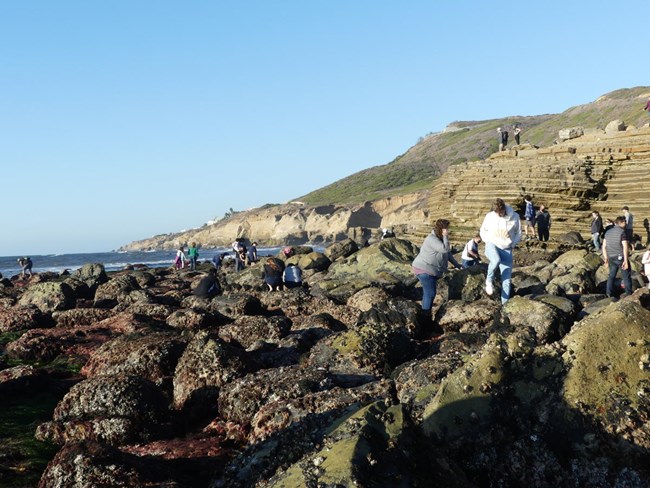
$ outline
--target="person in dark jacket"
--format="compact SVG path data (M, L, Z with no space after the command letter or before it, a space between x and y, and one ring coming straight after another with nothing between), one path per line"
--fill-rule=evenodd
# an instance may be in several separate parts
M210 269L207 275L201 279L196 287L193 292L194 295L201 298L211 298L217 295L221 292L221 288L219 283L216 277L216 269Z
M594 210L592 213L592 219L591 223L590 232L592 236L592 240L594 245L594 251L599 252L601 248L601 236L603 232L603 222L599 212Z
M461 269L460 265L452 255L448 238L450 222L444 219L439 219L436 222L433 230L425 240L419 253L414 260L412 264L413 271L421 284L423 289L422 310L424 314L430 316L432 305L436 295L437 289L437 281L447 269L450 261L457 269Z
M550 214L543 204L541 204L535 216L535 222L537 226L538 237L540 241L549 241L549 236L551 224L551 216Z
M286 267L283 274L283 280L286 287L290 289L293 288L297 288L302 286L302 272L300 268L296 265L292 263L288 263Z

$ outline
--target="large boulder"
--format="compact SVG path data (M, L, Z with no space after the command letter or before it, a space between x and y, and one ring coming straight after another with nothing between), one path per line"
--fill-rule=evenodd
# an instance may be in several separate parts
M626 129L626 125L624 121L618 119L614 120L613 120L606 125L605 129L605 133L608 134L613 134L627 130Z
M97 440L113 445L120 445L131 442L145 441L161 435L166 429L164 425L167 420L167 401L161 390L152 383L140 377L119 374L108 376L100 376L88 379L74 385L58 404L53 415L53 421L42 424L37 428L36 437L40 440L48 440L58 444L86 440Z
M85 308L74 309L54 312L52 315L57 327L66 328L70 328L84 326L89 326L115 315L114 311L105 309Z
M174 407L178 409L192 410L198 413L216 413L219 389L227 383L243 376L252 370L243 350L226 344L214 334L207 331L199 331L188 344L175 369L173 384Z
M299 255L298 265L301 269L306 271L310 270L318 272L326 270L330 265L331 261L325 254L318 252L313 252L303 255Z
M344 302L356 292L373 284L383 287L412 287L417 281L411 270L411 264L419 249L409 241L395 238L382 241L375 245L364 248L348 257L331 265L326 278L317 282L313 287L316 294L319 292L340 302Z
M288 334L291 328L291 321L287 318L283 316L274 316L270 317L256 316L242 316L233 323L219 328L218 333L219 337L227 342L234 342L246 348L250 347L258 341L262 340L268 342L277 342Z
M0 308L0 333L38 328L48 325L48 316L43 313L40 309L33 305L31 306L22 306L6 308Z
M499 318L500 305L494 300L483 298L483 299L467 303L461 300L452 300L442 305L436 314L436 320L439 326L446 332L479 333L489 333Z
M18 302L19 305L26 306L34 305L44 313L50 313L59 310L65 310L75 307L75 295L72 289L66 283L56 282L44 282L34 284L28 287Z
M105 271L104 265L100 263L88 263L75 271L72 276L76 279L83 282L92 290L96 290L98 286L108 281L108 277Z
M609 305L602 312L587 316L562 341L566 351L563 357L568 369L563 387L563 398L570 407L595 420L605 432L616 436L620 447L631 446L646 453L650 450L650 341L650 311L631 301L623 301Z
M222 388L219 394L219 413L224 419L242 424L249 424L261 407L271 400L290 399L300 398L308 394L332 388L332 380L326 371L311 368L283 367L281 368L267 369L251 374L227 384Z
M359 250L357 243L353 240L348 238L344 240L334 243L325 249L325 255L333 262L351 255Z
M471 302L485 297L484 290L486 277L487 265L477 265L460 271L449 273L448 282L448 300L462 300L466 302Z
M142 290L134 276L126 274L114 277L107 282L100 285L96 288L94 306L100 308L112 308L119 302L125 302L131 293Z
M104 344L92 353L88 361L81 370L82 374L88 377L123 374L142 377L159 386L170 388L176 366L186 345L186 341L175 332L162 332L142 331L140 332L121 336Z
M510 325L516 328L532 327L535 331L538 339L541 343L548 343L553 342L564 336L568 331L572 324L567 314L552 304L537 300L532 300L526 297L515 296L506 303L503 307L503 312Z
M584 134L584 129L581 127L574 127L570 128L566 128L559 130L558 137L561 142L564 141L580 137Z

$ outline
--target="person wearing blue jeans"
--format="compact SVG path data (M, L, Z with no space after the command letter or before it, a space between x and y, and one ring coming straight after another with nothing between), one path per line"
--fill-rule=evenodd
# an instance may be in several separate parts
M450 260L456 268L461 269L461 267L451 253L448 237L450 221L443 219L436 220L433 230L425 240L418 254L412 264L413 271L423 288L422 311L427 323L425 327L433 332L444 332L438 327L436 330L431 321L431 311L437 290L437 281L447 269Z
M501 301L504 305L510 297L511 285L511 278L513 259L513 249L521 240L521 227L519 215L500 198L496 198L492 209L485 217L480 230L480 235L485 244L485 252L490 262L488 268L485 289L486 293L491 296L494 292L493 285L494 273L498 265L500 270L502 283L501 292Z
M614 281L620 268L626 295L630 295L632 291L631 273L629 263L629 246L628 235L626 231L626 218L622 216L616 218L615 225L606 232L603 241L602 248L604 263L608 265L609 271L606 288L607 297L614 297Z
M492 284L494 279L494 275L497 267L499 268L501 279L501 300L503 304L510 298L513 257L511 248L507 249L503 249L499 248L494 244L490 242L485 244L485 252L489 262L486 281L486 291L490 296L494 291L487 291L487 283L492 289Z

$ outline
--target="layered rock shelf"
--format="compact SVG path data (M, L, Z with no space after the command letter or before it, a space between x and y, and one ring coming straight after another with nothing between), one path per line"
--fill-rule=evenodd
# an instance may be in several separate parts
M436 183L429 198L430 216L431 223L440 218L447 218L454 223L454 240L469 239L478 228L495 198L500 197L520 211L524 195L531 195L536 206L545 204L552 215L551 237L571 231L576 231L588 235L592 210L598 210L604 218L613 218L621 214L621 206L628 205L635 216L635 231L644 243L647 237L642 221L650 215L650 128L645 127L607 134L597 130L543 149L525 145L517 146L510 150L495 153L485 160L469 162L450 167ZM420 238L428 231L421 228Z

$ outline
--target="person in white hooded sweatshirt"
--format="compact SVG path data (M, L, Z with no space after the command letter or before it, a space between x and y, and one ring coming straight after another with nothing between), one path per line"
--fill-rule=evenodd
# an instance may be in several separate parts
M488 296L494 293L493 284L494 273L498 265L501 275L501 301L503 305L510 297L513 256L513 249L521 240L521 228L519 215L500 198L496 198L493 205L493 209L486 215L480 229L480 235L485 244L485 253L490 262L488 268L485 289Z

